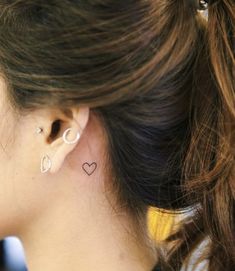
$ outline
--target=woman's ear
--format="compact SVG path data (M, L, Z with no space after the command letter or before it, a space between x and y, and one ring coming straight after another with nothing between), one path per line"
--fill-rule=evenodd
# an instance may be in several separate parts
M89 117L89 107L78 107L80 108L68 109L66 116L68 117L62 119L55 115L53 123L50 126L50 131L45 134L46 138L46 141L49 145L48 152L50 152L46 154L50 157L51 163L49 172L54 173L58 171L61 167L66 157L70 152L74 150L78 143L87 124Z

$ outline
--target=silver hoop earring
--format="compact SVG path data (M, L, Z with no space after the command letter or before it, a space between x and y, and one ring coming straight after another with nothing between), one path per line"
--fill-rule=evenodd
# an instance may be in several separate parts
M41 162L41 173L45 173L46 172L50 169L52 164L51 160L48 155L46 155L42 157Z
M68 132L72 130L72 128L68 128L63 134L63 138L64 142L68 144L72 144L76 143L79 139L80 138L80 134L78 131L76 138L72 141L68 141L66 137L68 133Z

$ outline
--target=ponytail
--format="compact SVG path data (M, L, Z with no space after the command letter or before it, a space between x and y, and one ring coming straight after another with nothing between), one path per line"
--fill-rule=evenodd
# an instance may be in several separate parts
M186 270L195 270L189 264L189 259L193 257L193 252L204 239L209 241L204 247L202 257L198 258L198 262L205 260L208 264L208 271L235 271L235 265L235 160L234 156L235 130L235 53L235 0L225 0L209 5L208 14L208 22L203 24L199 18L199 27L205 33L200 37L203 50L198 50L198 55L194 80L193 100L192 105L191 139L183 167L183 182L182 187L192 209L191 215L186 218L181 224L181 228L167 239L168 242L177 241L170 251L168 260L169 270L179 270L186 263Z
M208 19L208 41L210 54L210 58L221 101L221 110L218 124L218 128L221 133L219 140L220 147L217 152L217 166L219 167L220 160L224 161L223 176L219 176L211 192L206 195L203 203L204 217L209 235L212 241L209 266L209 270L235 270L235 198L234 193L235 187L233 184L235 181L234 145L235 101L235 2L232 0L225 0L213 5L209 8Z
M208 38L210 53L210 57L212 65L216 80L218 84L218 88L226 105L234 118L235 116L235 52L235 3L233 0L227 0L221 1L209 7L208 22Z

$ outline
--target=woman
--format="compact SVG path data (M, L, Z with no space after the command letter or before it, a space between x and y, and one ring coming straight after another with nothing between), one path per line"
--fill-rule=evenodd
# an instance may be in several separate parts
M0 232L2 238L11 235L18 236L24 246L28 268L32 271L92 270L135 271L166 270L194 270L187 264L194 254L194 249L207 240L197 261L208 261L207 270L235 270L234 227L234 126L235 109L234 64L234 0L218 1L207 5L207 1L170 0L166 1L148 0L132 1L91 0L69 1L12 0L0 2L0 10L1 124L1 223ZM150 205L168 212L186 212L186 219L176 233L169 237L164 246L157 246L149 236L147 228L146 215ZM208 7L208 23L200 11Z

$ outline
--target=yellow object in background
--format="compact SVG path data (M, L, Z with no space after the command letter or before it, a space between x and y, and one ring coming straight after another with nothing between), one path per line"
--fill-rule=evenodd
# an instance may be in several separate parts
M148 211L148 226L150 234L153 239L157 241L162 241L168 237L171 232L173 228L175 219L175 215L167 213L161 212L162 211L154 207L150 207Z

